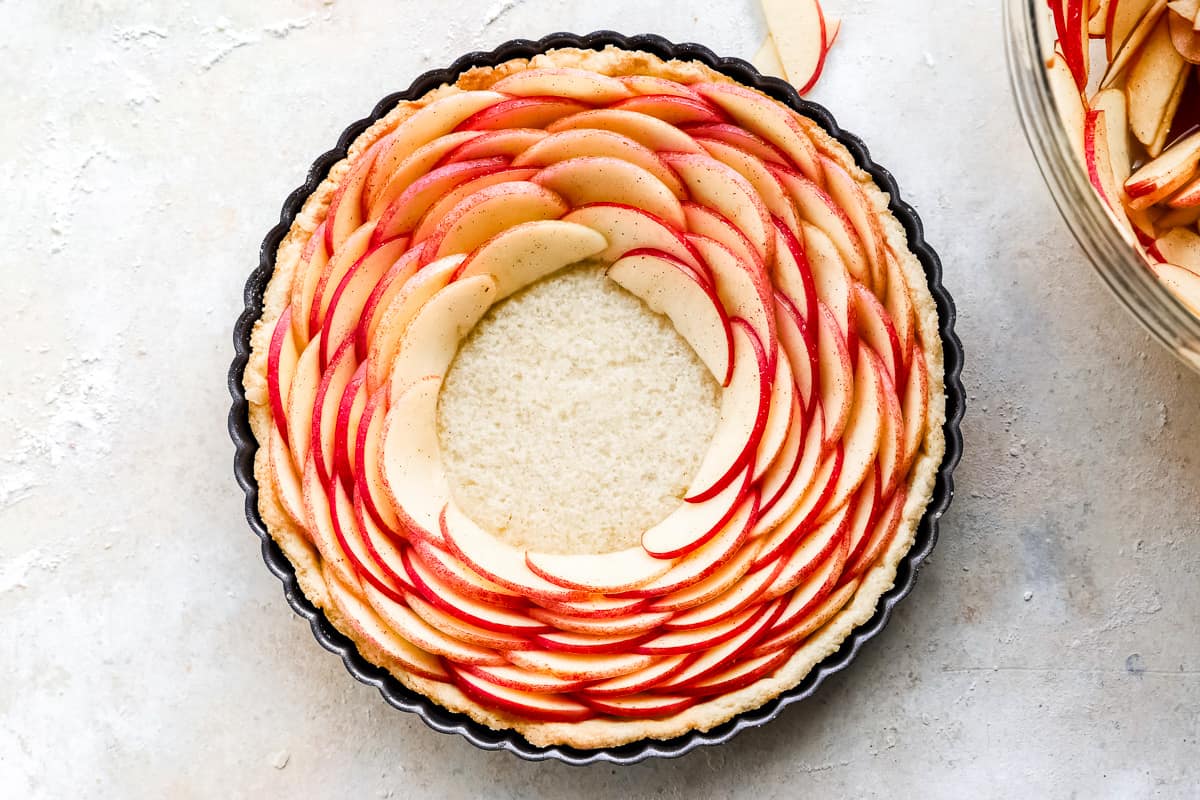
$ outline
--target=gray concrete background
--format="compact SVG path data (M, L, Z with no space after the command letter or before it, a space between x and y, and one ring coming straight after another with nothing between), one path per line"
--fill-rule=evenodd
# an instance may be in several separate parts
M997 4L827 0L846 24L817 97L897 175L945 262L967 356L966 452L936 554L886 632L811 701L725 747L627 769L530 765L432 732L349 677L288 608L243 519L224 426L230 329L261 237L312 159L382 96L463 52L558 29L652 31L749 58L765 30L754 0L554 2L547 0L457 0L453 3L281 0L174 3L0 1L0 295L6 307L0 348L0 793L6 797L800 797L1196 797L1200 791L1200 522L1200 381L1155 345L1103 290L1066 232L1033 165L1009 97Z

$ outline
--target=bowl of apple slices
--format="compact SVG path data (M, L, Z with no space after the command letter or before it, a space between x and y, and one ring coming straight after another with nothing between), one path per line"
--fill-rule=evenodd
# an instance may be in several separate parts
M1200 0L1006 0L1006 42L1011 81L1025 131L1040 168L1070 229L1107 285L1152 334L1193 368L1200 371Z

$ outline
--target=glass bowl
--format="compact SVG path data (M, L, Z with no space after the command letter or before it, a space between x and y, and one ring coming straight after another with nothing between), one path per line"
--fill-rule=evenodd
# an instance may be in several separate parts
M1066 223L1102 279L1120 301L1154 337L1196 371L1200 372L1200 321L1148 270L1135 241L1115 224L1087 178L1080 156L1072 148L1051 89L1045 63L1056 36L1050 12L1045 0L1004 0L1005 40L1010 81L1026 135L1041 172Z

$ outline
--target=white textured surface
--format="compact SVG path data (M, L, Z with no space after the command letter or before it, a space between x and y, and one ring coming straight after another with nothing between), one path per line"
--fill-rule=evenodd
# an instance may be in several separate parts
M224 424L230 329L262 235L312 159L382 96L463 52L559 29L653 31L747 58L758 48L764 24L753 0L554 2L547 0L457 0L453 3L286 0L187 3L0 1L0 186L0 295L7 303L0 366L0 793L7 797L600 797L661 796L1192 797L1200 780L1200 462L1200 381L1156 347L1106 294L1071 242L1033 166L1008 95L997 4L827 0L846 22L817 97L897 175L944 259L967 353L966 454L936 555L885 633L813 700L723 747L629 769L530 765L432 732L350 678L289 610L243 521Z

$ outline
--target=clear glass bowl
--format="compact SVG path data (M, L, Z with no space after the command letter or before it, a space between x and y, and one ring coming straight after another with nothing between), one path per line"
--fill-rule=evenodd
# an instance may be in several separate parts
M1067 224L1099 274L1120 301L1152 335L1194 369L1200 372L1200 321L1147 269L1134 241L1114 223L1087 178L1079 155L1073 151L1051 90L1045 63L1056 36L1046 0L1004 0L1007 57L1011 84L1027 138L1042 173Z

